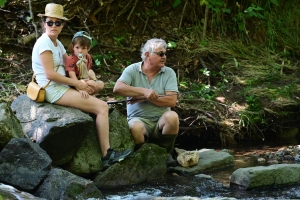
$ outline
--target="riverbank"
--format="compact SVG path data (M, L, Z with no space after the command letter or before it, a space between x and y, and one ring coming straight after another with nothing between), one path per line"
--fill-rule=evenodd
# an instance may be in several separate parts
M181 200L185 199L184 196L190 197L189 200L193 199L215 199L219 200L224 199L262 200L279 199L300 199L300 184L298 185L288 186L280 188L258 189L247 191L236 188L230 188L230 175L236 170L240 168L259 166L266 166L269 164L261 164L246 155L252 155L259 152L272 152L274 153L287 146L272 146L264 145L266 146L253 147L255 146L236 149L231 149L235 154L234 159L235 161L233 166L200 174L200 176L207 176L207 178L211 177L215 181L209 182L212 184L203 185L203 183L199 182L199 176L181 176L174 174L170 174L163 179L156 180L138 185L124 187L117 190L109 190L103 191L104 199L109 200L135 200L139 199L148 200L160 199L165 200Z

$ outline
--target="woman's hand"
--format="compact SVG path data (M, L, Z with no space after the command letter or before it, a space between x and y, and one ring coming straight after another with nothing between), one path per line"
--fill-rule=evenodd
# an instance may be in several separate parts
M74 86L78 91L81 90L85 91L89 94L93 93L94 91L94 89L90 86L87 84L87 80L77 80L79 81L75 81Z
M88 85L94 88L98 87L97 86L97 85L96 81L92 80L88 80L87 83Z
M83 98L89 98L89 94L85 91L81 90L79 90L79 92Z

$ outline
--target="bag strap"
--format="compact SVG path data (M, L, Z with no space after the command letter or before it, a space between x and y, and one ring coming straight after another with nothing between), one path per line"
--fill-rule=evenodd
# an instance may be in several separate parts
M49 80L49 82L43 87L41 88L45 88L44 89L49 86L49 85L51 82L51 80ZM32 78L32 82L34 82L35 76L35 74L33 74ZM61 65L59 65L56 70L56 72L57 72L60 66Z

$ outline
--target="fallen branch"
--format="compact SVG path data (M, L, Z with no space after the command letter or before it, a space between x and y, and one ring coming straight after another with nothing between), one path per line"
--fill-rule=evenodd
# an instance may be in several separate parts
M127 18L128 22L137 4L138 0L135 0L134 6L133 6L131 11Z
M34 16L32 11L32 7L31 0L29 0L28 4L29 2L29 8L30 16L32 23L33 27L34 25L35 31L35 35L34 35L36 38L37 41L38 37L38 33L37 26L34 20ZM27 44L26 42L25 44Z
M188 0L186 0L184 7L183 6L183 11L182 12L180 21L178 29L180 31L182 23L183 18L187 4Z

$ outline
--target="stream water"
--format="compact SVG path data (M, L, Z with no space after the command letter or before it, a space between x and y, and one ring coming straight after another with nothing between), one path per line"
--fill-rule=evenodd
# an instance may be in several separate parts
M235 162L233 167L229 167L209 172L203 173L207 176L208 175L212 177L214 181L201 181L204 179L199 179L199 175L189 176L181 176L169 174L162 179L151 181L136 185L128 186L113 190L101 190L106 200L121 200L154 199L158 197L180 197L185 196L201 198L201 199L218 197L223 198L230 198L254 200L291 199L300 199L300 184L296 185L279 188L261 189L246 191L236 188L230 187L230 176L236 169L247 167L257 166L258 164L252 160L245 157L242 153L254 151L276 151L283 146L272 147L268 146L256 147L235 149Z

